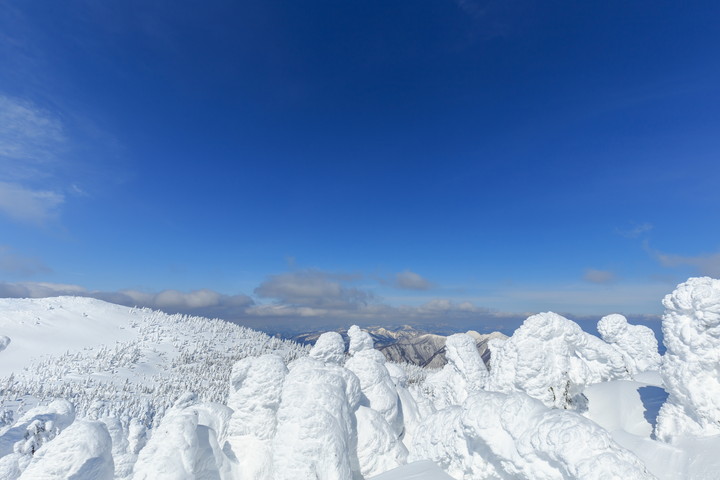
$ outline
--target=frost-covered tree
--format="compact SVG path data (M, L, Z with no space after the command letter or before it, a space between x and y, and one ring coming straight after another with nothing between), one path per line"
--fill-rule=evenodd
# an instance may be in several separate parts
M658 342L652 330L644 325L631 325L623 315L612 314L603 317L598 323L597 328L603 340L615 348L623 357L626 367L631 374L652 370L659 370L661 362L661 358L658 352Z
M325 363L341 364L344 358L345 349L345 345L341 335L336 332L327 332L320 335L315 344L310 351L309 356Z
M64 480L68 479L79 480L112 480L114 476L114 466L112 454L112 440L104 424L100 422L77 420L56 437L53 441L46 444L36 452L28 466L20 476L18 480Z
M663 301L665 311L662 324L664 343L667 349L664 355L661 373L669 396L659 413L656 429L658 438L668 440L676 435L699 435L704 436L720 434L720 280L704 277L692 278L678 286L673 293L666 296Z
M272 440L276 432L277 420L277 411L279 407L284 379L287 373L287 369L281 357L270 353L259 357L244 358L234 365L230 380L231 386L227 405L233 410L227 433L227 443L237 461L238 480L272 480Z
M359 381L356 376L346 369L331 362L325 363L315 358L306 357L297 360L289 365L289 372L283 385L281 402L278 412L277 433L273 442L273 479L278 480L330 480L360 478L360 469L357 457L357 436L354 412L360 404L362 394Z
M522 393L506 393L479 391L469 396L462 406L453 406L434 413L423 421L412 446L410 460L429 458L435 461L457 480L485 479L566 480L572 479L595 480L613 479L634 480L654 479L637 457L615 443L608 432L575 412L548 408L538 401Z
M476 347L475 339L467 334L459 333L448 336L445 346L445 355L448 362L440 371L428 376L424 383L424 387L432 400L435 408L440 409L452 405L461 404L470 393L484 388L488 378L488 371Z
M365 332L360 330L357 326L353 326L348 331L352 356L346 361L345 367L356 375L359 380L363 396L362 404L377 411L385 420L398 437L403 433L403 411L394 381L385 365L386 359L382 353L374 349L371 337Z
M573 408L578 402L582 403L581 392L586 385L629 376L622 357L616 350L598 338L586 333L575 323L555 313L549 312L530 316L501 346L493 342L490 373L487 385L488 390L504 392L524 392L548 406L562 408Z

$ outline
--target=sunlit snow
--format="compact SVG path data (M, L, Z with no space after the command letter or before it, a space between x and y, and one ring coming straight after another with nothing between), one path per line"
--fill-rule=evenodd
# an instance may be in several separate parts
M597 325L601 338L586 333L572 320L551 312L531 316L510 338L490 340L491 359L486 367L471 335L455 334L445 340L446 366L432 372L407 364L391 363L374 347L372 337L356 326L348 329L349 345L335 332L324 333L311 349L222 321L129 308L85 298L2 299L0 307L0 480L31 479L72 479L375 480L604 479L713 479L720 468L720 283L707 277L690 279L664 298L663 330L666 353L661 357L653 332L616 314L603 317Z

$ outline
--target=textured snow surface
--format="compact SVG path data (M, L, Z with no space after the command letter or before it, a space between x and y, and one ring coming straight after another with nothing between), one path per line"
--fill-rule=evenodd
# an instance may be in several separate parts
M661 358L658 352L658 342L650 328L642 325L630 325L624 316L617 314L612 314L604 317L598 322L597 328L603 340L615 348L623 357L626 367L631 374L652 370L656 371L660 368Z
M678 286L674 292L666 296L663 301L665 312L662 325L664 340L667 350L663 358L662 375L669 398L661 410L658 418L657 433L659 438L668 440L677 435L688 435L699 436L720 435L720 280L703 277L693 278Z
M478 350L476 335L454 334L445 339L446 364L440 371L389 362L374 346L372 336L355 325L348 330L349 349L335 331L320 335L311 349L220 321L126 308L89 299L0 300L0 362L5 376L0 378L0 480L47 479L378 480L480 480L499 479L564 480L715 479L720 468L720 281L693 277L665 298L663 325L667 352L661 359L651 330L629 324L621 315L605 315L597 325L602 339L583 332L575 322L551 312L531 316L512 336L488 341L491 356L488 369Z
M507 393L523 392L541 401L548 407L571 408L575 403L583 401L578 396L587 384L629 377L622 355L615 349L596 337L585 332L574 322L550 311L531 316L504 343L495 342L491 344L492 355L488 389Z

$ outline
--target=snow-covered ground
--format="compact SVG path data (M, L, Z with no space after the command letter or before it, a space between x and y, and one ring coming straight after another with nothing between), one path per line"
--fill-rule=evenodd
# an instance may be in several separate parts
M602 339L586 333L571 320L550 312L531 316L511 337L489 340L490 364L485 366L472 336L460 333L446 338L446 366L433 370L389 362L373 345L373 338L356 326L348 330L349 348L337 332L322 334L312 349L226 322L124 307L86 298L0 299L0 479L120 479L375 480L604 479L678 479L699 480L720 478L720 281L707 277L690 279L664 299L663 331L668 352L661 358L654 335L645 327L630 325L621 315L607 315L597 325Z

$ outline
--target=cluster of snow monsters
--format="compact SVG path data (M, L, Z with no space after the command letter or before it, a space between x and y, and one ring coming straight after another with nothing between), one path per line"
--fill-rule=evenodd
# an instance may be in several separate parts
M658 418L657 437L666 441L677 435L707 436L720 434L720 281L707 278L691 278L664 299L663 331L668 352L661 358L657 352L657 342L648 328L630 325L620 314L604 317L597 326L603 340L583 332L577 324L555 313L534 314L508 340L491 342L492 355L489 369L483 364L472 338L464 334L451 335L446 342L448 364L411 384L405 370L375 350L370 336L356 327L349 329L350 344L348 350L338 333L323 333L308 355L288 362L274 353L244 358L233 365L226 405L202 401L193 394L184 395L171 407L155 429L121 429L122 420L114 417L78 418L70 403L61 400L28 411L13 425L0 430L0 479L54 478L95 479L127 478L152 480L209 478L255 480L361 480L409 462L430 459L456 479L522 479L533 480L654 479L636 455L618 445L606 430L580 414L584 408L583 387L594 383L631 378L636 372L660 370L670 395Z

